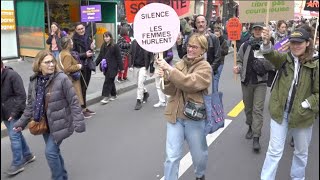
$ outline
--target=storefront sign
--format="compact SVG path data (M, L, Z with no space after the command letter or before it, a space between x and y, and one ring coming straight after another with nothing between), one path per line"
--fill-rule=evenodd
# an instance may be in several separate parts
M146 5L152 3L160 3L165 4L172 7L175 11L179 17L191 16L192 15L191 12L193 12L194 2L195 1L185 0L134 0L136 1L129 0L125 0L125 3L126 15L128 23L132 23L134 19L135 16L140 9Z
M242 25L239 20L238 18L230 18L227 24L228 39L232 41L240 40L241 39Z
M11 0L12 1L1 1L1 48L1 57L4 59L11 59L18 58L19 56L17 40L17 31L15 14L16 10L15 11L14 5L15 1Z
M317 0L306 0L306 4L305 5L304 10L309 11L318 11L319 13L319 1Z
M243 23L261 22L265 22L267 13L267 7L268 1L263 1L257 0L255 1L239 1L239 13L240 21ZM276 1L272 1L270 5L269 14L269 20L289 20L294 18L294 1L280 0Z
M295 6L294 10L295 14L294 12L294 20L296 21L300 21L301 19L301 17L306 18L318 17L319 16L319 12L318 10L316 11L312 11L304 10L304 7L308 6L306 1L294 1L294 8Z
M10 30L16 30L15 19L15 14L14 10L1 10L1 30L5 30L3 31Z
M93 22L100 21L102 20L101 11L101 5L92 5L88 6L81 6L81 22Z
M167 5L160 3L152 3L145 6L139 10L134 19L134 36L141 47L147 51L156 53L163 52L171 48L176 42L180 29L180 23L179 18L177 14L173 8Z
M96 35L97 34L103 34L109 30L105 27L97 27Z

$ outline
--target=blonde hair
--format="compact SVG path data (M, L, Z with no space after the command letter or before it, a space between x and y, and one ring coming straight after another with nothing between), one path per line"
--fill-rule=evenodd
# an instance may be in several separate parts
M195 42L199 43L201 48L205 50L206 53L208 50L208 42L206 36L203 35L199 33L193 33L189 39L188 43L189 42Z
M47 50L43 50L41 51L36 55L35 60L33 63L32 68L33 72L35 72L37 74L41 74L42 72L40 68L42 62L45 57L49 55L50 56L52 56L53 60L54 63L55 61L55 69L54 71L55 73L59 71L59 69L57 61L51 52Z

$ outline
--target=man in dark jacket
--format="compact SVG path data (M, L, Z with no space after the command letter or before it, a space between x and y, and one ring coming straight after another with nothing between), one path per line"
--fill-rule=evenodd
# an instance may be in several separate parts
M207 22L204 16L202 15L198 15L195 19L195 32L197 32L206 36L208 41L208 50L206 54L206 56L207 60L212 67L213 72L216 73L220 64L220 46L219 39L212 33L207 31ZM192 33L188 36L188 37L184 42L186 43L182 44L182 38L177 39L177 49L179 57L180 58L187 54L187 46L188 40Z
M96 24L91 22L87 24L86 25L79 22L75 24L75 32L72 38L73 42L73 51L75 51L79 53L79 57L82 65L80 83L81 81L81 87L84 104L82 105L84 117L89 118L93 116L91 115L97 114L93 111L88 109L86 103L86 96L87 88L88 88L91 77L92 71L95 71L96 66L93 60L94 59L94 55L95 43L93 39L92 35L95 35L96 31Z
M24 137L22 133L13 131L13 124L18 121L22 114L25 108L26 104L26 94L23 83L22 79L18 73L14 71L11 67L5 67L1 58L1 122L3 121L7 129L8 133L11 143L11 148L13 156L12 161L10 168L5 172L9 175L14 175L24 170L24 166L29 163L35 160L35 156L31 153L28 145L26 142Z
M130 58L129 63L130 70L133 70L134 76L138 77L137 78L137 86L138 84L137 93L137 101L136 105L134 109L139 111L142 107L142 103L146 103L149 96L149 92L148 94L146 87L145 88L144 83L147 77L147 72L150 68L150 73L152 74L154 73L154 69L152 64L151 61L153 58L153 54L152 53L145 50L138 44L136 40L133 40L132 43L130 50L130 54L131 54Z
M228 53L229 48L228 48L226 39L224 39L223 35L223 31L220 27L216 27L214 30L214 34L219 38L220 46L220 51L221 55L220 60L220 66L218 68L217 72L214 76L213 82L214 81L212 89L213 92L218 92L218 89L220 77L223 69L225 57Z

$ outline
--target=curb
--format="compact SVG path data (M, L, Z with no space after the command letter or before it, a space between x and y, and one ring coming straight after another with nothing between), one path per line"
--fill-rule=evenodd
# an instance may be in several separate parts
M87 105L89 106L98 103L101 99L101 92L98 92L88 95ZM137 88L137 84L131 84L131 85L121 88L118 89L117 92L118 95L125 93L134 89ZM1 130L1 138L8 136L8 133L6 128L5 128ZM151 83L155 82L155 80L154 78L150 78L145 81L145 85L151 84ZM27 127L23 130L23 131L27 129Z

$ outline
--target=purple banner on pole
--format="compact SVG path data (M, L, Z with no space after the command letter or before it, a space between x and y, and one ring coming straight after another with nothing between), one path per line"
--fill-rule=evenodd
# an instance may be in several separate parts
M274 49L281 53L285 53L286 51L283 50L284 45L289 42L289 37L287 37L285 38L274 45Z
M91 5L87 6L81 6L81 22L93 22L100 21L102 20L101 13L101 5Z

